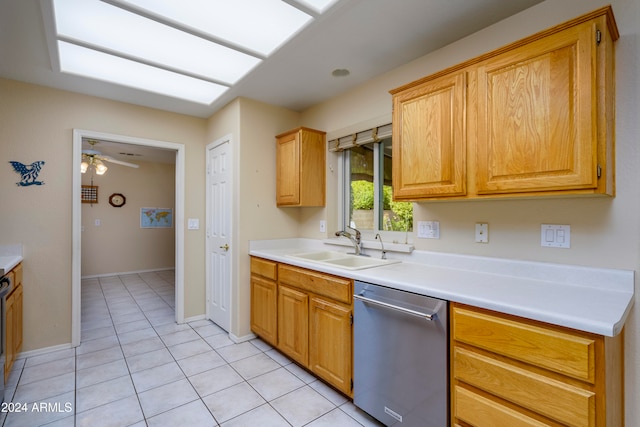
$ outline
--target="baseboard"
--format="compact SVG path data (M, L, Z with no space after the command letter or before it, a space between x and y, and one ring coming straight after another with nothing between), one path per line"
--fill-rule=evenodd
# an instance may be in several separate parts
M257 336L256 335L251 333L246 335L242 336L239 337L231 333L229 333L229 339L236 343L236 344L248 341L256 338Z
M70 343L66 343L68 344L63 344L44 348L33 350L20 352L16 357L17 359L21 359L29 357L33 357L57 351L70 349L74 347Z
M187 318L184 319L183 323L187 323L200 320L204 320L206 319L205 314L201 314L203 315L199 315Z
M140 270L124 272L118 272L108 273L93 275L82 276L81 279L89 279L114 276L123 275L140 274L145 273L158 272L162 271L175 270L175 267L166 267L164 268L158 268L154 269Z

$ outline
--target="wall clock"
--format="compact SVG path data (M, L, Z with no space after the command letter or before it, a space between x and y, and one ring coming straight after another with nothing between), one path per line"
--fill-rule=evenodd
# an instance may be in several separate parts
M110 204L114 207L121 207L126 203L126 199L125 196L119 193L113 193L109 198L109 204Z

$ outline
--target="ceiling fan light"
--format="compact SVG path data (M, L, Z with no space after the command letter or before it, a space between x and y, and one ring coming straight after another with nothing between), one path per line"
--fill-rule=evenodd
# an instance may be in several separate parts
M81 173L85 174L88 169L89 165L89 163L85 161L83 161L80 166L81 166Z
M97 175L104 175L107 171L108 169L106 165L105 165L101 162L97 161L96 164L96 171Z

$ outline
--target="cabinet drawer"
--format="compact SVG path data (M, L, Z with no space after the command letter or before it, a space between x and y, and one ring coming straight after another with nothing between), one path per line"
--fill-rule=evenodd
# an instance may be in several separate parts
M252 274L256 274L263 277L273 280L276 280L277 276L277 263L259 258L252 257L250 266Z
M493 427L498 426L521 427L547 427L552 425L544 423L508 407L504 406L497 402L486 398L462 387L456 386L454 390L455 408L455 416L460 419L476 427Z
M595 424L595 393L563 383L547 377L513 365L460 348L456 348L454 352L454 374L455 378L523 407L572 427L587 427Z
M452 335L455 340L469 344L506 356L594 384L595 378L595 363L596 341L586 335L565 332L560 328L554 328L540 325L530 322L516 321L507 316L501 316L479 311L474 311L459 307L454 307L452 327Z
M280 264L278 270L279 282L286 284L324 296L343 303L350 304L352 300L352 280L341 278L306 269Z

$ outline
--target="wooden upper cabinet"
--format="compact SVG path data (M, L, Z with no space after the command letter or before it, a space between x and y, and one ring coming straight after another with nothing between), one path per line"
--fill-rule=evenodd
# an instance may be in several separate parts
M464 195L466 191L465 171L466 157L466 131L465 127L466 105L465 99L466 87L466 72L460 72L427 82L393 96L393 139L392 152L394 198L398 200L405 199L409 200L426 196L447 196Z
M522 196L583 195L614 195L614 41L619 37L611 8L605 7L560 25L417 81L393 90L393 164L394 198L403 200L489 198Z
M478 194L581 189L597 189L598 177L596 79L597 72L594 59L596 55L596 32L592 22L587 22L505 53L483 63L477 68L478 88L477 188Z
M325 132L304 128L299 128L276 136L276 200L277 206L325 206L326 191L325 186L325 165L327 148L325 142Z

